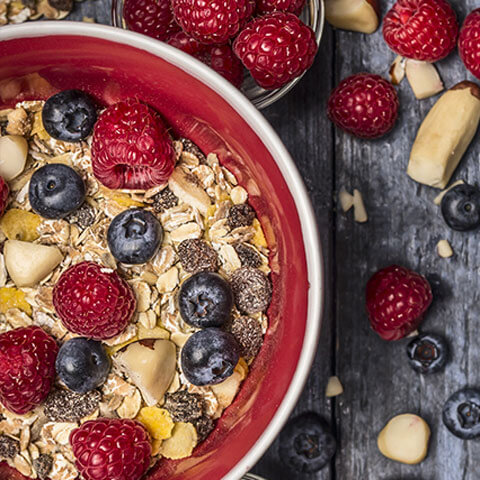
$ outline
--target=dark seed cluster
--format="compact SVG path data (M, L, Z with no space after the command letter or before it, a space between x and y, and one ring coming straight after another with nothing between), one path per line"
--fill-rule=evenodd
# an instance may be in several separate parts
M197 432L198 444L205 440L213 429L215 425L213 419L207 415L203 415L203 416L193 422L193 424Z
M66 390L57 389L50 393L44 405L44 412L47 418L52 421L63 422L76 422L93 413L98 407L101 397L100 392L94 390L85 394L81 394Z
M242 265L248 267L257 268L262 265L262 260L259 254L252 248L243 243L238 243L233 246L239 258Z
M88 203L84 202L77 210L69 214L66 219L69 223L73 223L77 225L83 229L87 228L93 224L95 220L95 213L93 208Z
M218 256L214 249L211 247L204 241L200 239L186 239L179 244L178 253L180 261L184 270L189 273L196 273L206 271L218 271Z
M268 307L270 303L272 294L272 286L267 276L260 270L249 267L242 267L233 273L231 279L231 285L234 295L236 305L239 310L247 314L252 314L265 311Z
M161 213L177 205L179 200L177 196L167 187L153 197L153 207L155 212Z
M255 212L251 206L244 203L245 204L234 205L230 208L228 214L227 218L227 222L228 226L232 229L246 226L250 226L255 218Z
M201 163L205 163L206 162L206 158L205 156L196 144L195 144L190 140L185 138L181 138L179 139L183 146L183 151L190 153L194 155L198 158Z
M50 455L46 454L41 454L37 459L33 460L33 466L36 472L39 479L42 480L46 480L52 468L53 464L53 459Z
M171 394L166 394L164 407L170 414L174 422L180 422L193 423L201 418L204 414L205 406L203 400L200 395L187 392L185 389Z
M262 329L259 321L247 316L241 316L243 317L236 318L231 326L231 332L238 342L241 348L241 356L248 360L255 358L261 348L263 341Z
M13 459L16 455L20 453L20 447L18 441L9 437L5 435L0 435L0 459Z

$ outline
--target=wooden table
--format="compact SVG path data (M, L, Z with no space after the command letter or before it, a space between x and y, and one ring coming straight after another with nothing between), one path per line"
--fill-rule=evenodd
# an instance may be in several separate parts
M321 338L314 366L294 414L310 410L320 413L331 423L338 439L338 452L332 464L317 474L287 474L279 456L279 442L274 443L255 468L253 472L273 480L480 480L480 442L464 442L449 434L440 419L443 403L453 391L467 384L480 385L477 371L480 360L476 337L480 323L480 245L478 233L463 234L447 229L433 200L438 191L413 182L405 173L410 148L421 121L436 99L416 101L406 80L400 85L401 114L395 130L385 138L371 142L355 139L334 129L326 117L326 103L329 91L341 78L364 70L386 75L394 55L385 45L380 31L370 36L355 33L335 31L327 26L315 64L302 81L291 93L264 112L288 148L304 178L316 210L326 268L326 302ZM436 281L435 298L421 329L444 334L450 341L452 356L445 372L422 377L408 367L405 351L406 341L385 343L370 329L364 309L364 287L369 276L379 268L393 263L399 263L427 275ZM423 416L431 426L432 436L428 458L418 466L402 465L383 458L376 446L377 434L392 415L409 412ZM350 191L357 187L363 194L369 216L367 224L354 223L351 211L346 215L337 208L336 192L343 186ZM87 0L77 5L72 18L93 17L98 23L110 23L110 0ZM479 179L480 142L475 141L453 177L476 183ZM466 78L471 79L456 53L438 65L447 88ZM339 375L346 392L333 400L325 399L324 392L328 376ZM480 7L479 0L452 0L461 20L475 7ZM456 254L450 259L441 259L436 252L436 245L439 239L449 239ZM382 0L382 15L395 2Z

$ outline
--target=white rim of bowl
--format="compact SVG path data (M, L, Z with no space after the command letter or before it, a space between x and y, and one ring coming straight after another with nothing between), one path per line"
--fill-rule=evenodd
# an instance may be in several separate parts
M321 246L314 212L306 188L293 160L280 139L268 122L246 97L221 76L192 57L175 48L137 33L104 25L65 21L59 22L43 22L3 26L0 30L0 42L6 40L55 35L84 36L97 38L131 46L155 55L180 68L203 82L223 98L249 125L268 149L275 160L294 199L301 225L307 264L309 285L307 319L305 334L301 354L293 377L286 394L267 427L244 457L224 476L222 480L238 480L255 465L274 440L288 419L300 396L309 374L316 352L322 318L324 289L323 284L324 272Z

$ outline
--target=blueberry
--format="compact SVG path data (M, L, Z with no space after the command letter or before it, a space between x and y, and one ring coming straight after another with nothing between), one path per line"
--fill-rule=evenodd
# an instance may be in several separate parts
M407 354L411 367L416 371L423 374L435 373L444 368L448 358L448 345L446 341L442 336L432 333L428 334L422 334L414 338L407 346Z
M124 211L115 217L111 223L107 235L107 239L108 245L112 254L118 261L128 264L142 264L148 262L156 253L163 239L163 229L158 219L151 212L138 208Z
M194 385L199 386L212 385L220 383L232 375L240 357L240 348L234 336L217 328L210 328L196 332L191 335L185 344L181 352L181 366L184 374L188 381Z
M474 186L466 184L461 184L454 187L445 194L441 203L441 209L444 219L448 226L454 230L461 231L468 231L476 229L480 226L480 190Z
M76 337L64 343L61 347L57 356L55 365L57 373L65 385L71 390L78 393L85 393L98 387L104 383L110 371L110 360L101 342L80 337Z
M480 390L469 388L464 388L451 396L445 404L443 411L443 421L447 428L456 436L463 439L472 439L480 436Z
M79 208L84 203L86 190L83 180L77 172L72 168L66 165L52 163L44 166L34 172L30 181L29 190L29 201L34 211L45 218L54 219L61 219Z
M54 95L45 102L42 112L42 121L45 129L53 138L68 142L78 142L89 136L92 131L97 118L96 108L94 103L90 96L79 90L65 90Z
M178 299L180 313L183 320L190 325L200 328L213 327L220 327L229 319L233 304L233 294L230 285L223 277L216 273L210 272L200 272L188 278L182 285L179 292Z
M336 451L336 441L325 421L315 413L311 412L306 412L290 420L283 429L280 435L280 457L292 471L306 473L311 473L319 470L323 468L329 463Z

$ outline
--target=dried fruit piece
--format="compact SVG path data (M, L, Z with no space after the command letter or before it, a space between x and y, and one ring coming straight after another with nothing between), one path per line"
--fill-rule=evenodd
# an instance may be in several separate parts
M0 288L0 313L6 313L9 309L13 308L17 308L23 311L28 315L32 315L32 309L30 305L26 300L25 293L22 291L15 288L5 287Z
M172 431L174 427L174 423L170 414L166 409L154 407L143 407L140 411L136 419L143 424L153 439L160 440L166 440L172 436Z
M407 174L415 181L438 188L445 188L460 161L477 131L480 120L480 88L472 82L461 82L442 95L425 118L420 127L411 151Z
M379 25L378 7L377 0L326 0L325 5L325 13L327 21L334 27L341 29L370 34L376 31Z
M28 143L24 137L16 135L6 135L1 137L0 138L0 175L7 181L11 181L23 172L25 165L28 152Z
M256 218L255 218L252 223L252 227L253 226L255 230L255 234L252 240L252 242L255 246L260 247L266 248L268 247L266 239L261 225L258 219Z
M378 437L377 444L380 451L386 457L399 462L407 464L417 464L423 461L427 454L430 435L430 429L426 422L419 416L411 414L402 414L391 419L380 433Z
M193 424L180 422L175 424L171 437L163 442L159 452L166 458L175 460L184 458L190 456L197 443L198 439L197 433Z
M28 242L32 242L40 237L40 235L37 230L42 221L40 216L24 210L12 208L8 210L0 220L0 227L7 238L11 240L19 240Z
M54 246L48 246L13 240L9 240L5 243L4 250L5 264L8 272L17 287L35 286L54 270L63 260L63 256L60 250Z
M428 98L440 92L444 89L444 85L434 64L426 62L423 62L411 59L407 59L406 64L406 75L410 85L417 99L423 99Z

